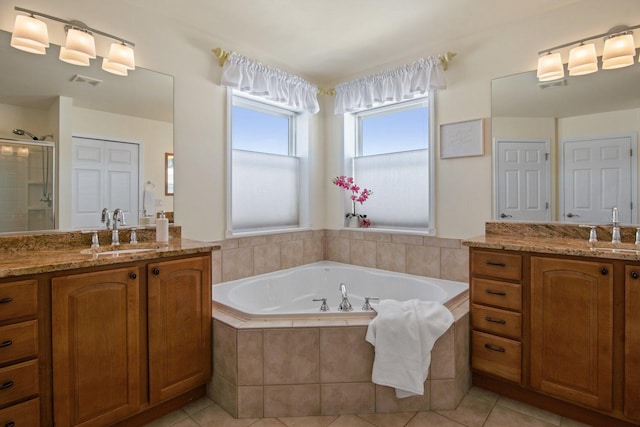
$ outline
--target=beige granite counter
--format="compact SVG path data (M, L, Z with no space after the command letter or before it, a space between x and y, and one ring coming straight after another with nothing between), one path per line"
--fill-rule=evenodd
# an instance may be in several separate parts
M580 227L576 224L548 223L492 222L486 222L485 235L465 240L461 244L469 247L504 250L586 257L640 261L640 245L634 245L636 228L628 226L621 226L622 244L610 244L611 234L611 227L601 226L597 228L599 241L592 243L588 242L589 229Z
M103 231L100 238L101 247L90 249L91 235L80 232L69 232L0 236L0 278L52 272L73 269L116 264L185 255L210 252L221 247L216 244L181 238L179 227L170 234L169 242L163 244L154 242L153 230L138 230L139 244L124 243L117 247L113 247L103 241ZM103 253L118 250L129 250L132 249L150 249L146 251L131 253ZM122 242L129 241L122 238L125 233L121 233Z

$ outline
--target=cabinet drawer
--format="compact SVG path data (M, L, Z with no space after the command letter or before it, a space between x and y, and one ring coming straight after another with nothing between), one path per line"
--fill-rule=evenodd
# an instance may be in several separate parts
M486 332L493 333L511 338L517 339L521 339L521 314L504 310L482 306L476 304L472 304L471 309L472 328L482 330Z
M519 281L522 275L521 271L522 261L521 255L477 250L473 250L471 259L472 269L472 275L480 275Z
M0 369L0 405L5 405L24 398L37 395L39 390L38 381L38 360L33 360Z
M522 288L520 284L515 284L476 278L472 278L471 292L472 298L472 302L499 307L516 311L521 311L522 305Z
M472 369L483 372L515 382L521 383L521 342L499 337L476 331L472 331L471 339L472 349L471 363Z
M2 364L20 359L36 356L38 352L38 322L35 320L0 327L0 364Z
M38 284L37 280L24 280L26 281L11 282L0 284L0 321L8 320L14 318L28 316L32 316L37 314L37 292Z
M38 398L36 398L31 400L15 405L0 410L0 426L11 426L15 425L16 427L25 426L40 426L40 403Z

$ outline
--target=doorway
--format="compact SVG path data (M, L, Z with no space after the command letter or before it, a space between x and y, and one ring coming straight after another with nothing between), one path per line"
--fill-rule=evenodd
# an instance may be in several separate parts
M637 175L637 157L636 153L637 139L635 134L567 139L561 141L561 168L560 199L562 210L560 220L565 222L599 224L611 223L613 207L617 207L619 212L619 222L627 224L636 223Z
M81 137L72 137L72 228L102 228L106 227L101 223L101 213L103 208L107 208L111 211L120 207L125 213L127 225L137 225L138 221L140 161L140 146L136 143L121 142Z
M549 198L550 190L549 149L550 141L546 139L519 139L498 138L494 139L495 166L494 187L496 204L494 210L495 220L541 221L550 221L550 209Z

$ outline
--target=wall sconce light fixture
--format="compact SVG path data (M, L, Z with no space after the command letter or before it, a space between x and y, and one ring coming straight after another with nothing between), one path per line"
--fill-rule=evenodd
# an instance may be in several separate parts
M570 46L578 45L570 50L567 68L570 76L576 76L590 74L598 71L598 63L595 44L584 42L604 37L604 47L602 55L602 70L608 70L634 65L634 58L636 54L635 44L631 30L640 28L640 24L631 27L623 26L614 27L608 32L557 46L538 52L539 57L538 61L537 76L540 82L551 81L564 78L565 72L560 53L554 51Z
M113 74L126 76L129 70L135 70L134 43L121 38L90 27L79 21L67 20L15 6L15 10L29 14L29 15L17 15L10 43L12 47L34 54L46 54L49 43L47 26L45 22L35 18L37 16L65 24L64 28L67 35L65 46L61 47L59 57L61 61L81 66L90 66L90 59L96 59L95 41L93 34L98 34L118 41L111 44L109 56L103 60L102 69Z

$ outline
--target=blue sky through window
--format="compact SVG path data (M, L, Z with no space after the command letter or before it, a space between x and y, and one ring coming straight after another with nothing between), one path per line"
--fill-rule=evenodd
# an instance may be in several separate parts
M235 105L232 108L232 139L233 149L237 149L251 151L285 155L289 155L289 117L280 116Z
M428 148L428 140L429 118L428 107L419 107L367 117L362 116L362 152L359 154L364 156Z

